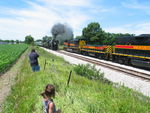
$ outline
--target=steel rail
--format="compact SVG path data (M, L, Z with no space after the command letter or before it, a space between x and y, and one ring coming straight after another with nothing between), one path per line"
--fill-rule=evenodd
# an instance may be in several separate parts
M125 73L131 76L134 76L142 78L146 80L150 81L150 74L134 70L119 66L108 63L105 62L105 63L99 60L96 60L85 57L80 55L81 56L73 54L69 52L64 51L60 50L62 51L58 51L59 53L64 54L69 56L74 57L78 59L80 59L84 61L88 61L87 62L102 66L103 66L107 68L108 68L121 72Z

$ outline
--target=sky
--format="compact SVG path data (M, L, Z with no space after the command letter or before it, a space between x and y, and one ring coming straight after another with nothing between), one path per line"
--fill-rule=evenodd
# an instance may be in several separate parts
M40 39L45 35L52 36L51 29L53 25L59 23L66 24L71 27L75 36L80 36L82 33L82 29L92 22L98 22L103 30L107 32L114 33L129 33L138 35L141 34L148 34L150 30L150 0L0 0L0 39L5 40L24 40L25 36L29 35L33 36L35 40Z

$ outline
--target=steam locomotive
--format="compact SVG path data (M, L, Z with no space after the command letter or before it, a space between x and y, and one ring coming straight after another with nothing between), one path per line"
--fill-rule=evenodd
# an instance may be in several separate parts
M64 42L64 48L65 50L70 52L74 52L85 55L96 57L102 59L108 60L121 63L122 64L124 64L136 66L145 68L150 69L150 34L141 34L143 35L135 36L128 36L120 37L116 38L115 43L115 45L92 45L86 44L86 41L84 40L78 40L78 39L67 41Z
M55 39L51 39L53 40L49 40L43 43L42 46L46 48L54 50L58 50L58 47L59 41Z

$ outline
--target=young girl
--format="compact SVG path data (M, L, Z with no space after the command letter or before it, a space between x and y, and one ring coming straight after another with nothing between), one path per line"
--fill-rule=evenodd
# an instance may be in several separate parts
M54 96L55 98L55 87L53 85L49 84L48 84L45 89L45 90L41 95L43 96L44 100L43 99L44 108L44 112L47 113L61 113L61 110L60 109L56 111L56 107L52 99Z

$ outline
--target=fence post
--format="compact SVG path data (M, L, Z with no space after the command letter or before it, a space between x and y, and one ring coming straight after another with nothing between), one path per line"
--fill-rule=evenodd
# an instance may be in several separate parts
M45 71L46 64L46 60L45 58L44 69Z
M68 87L69 85L70 79L72 74L72 70L71 70L68 78L67 85Z

